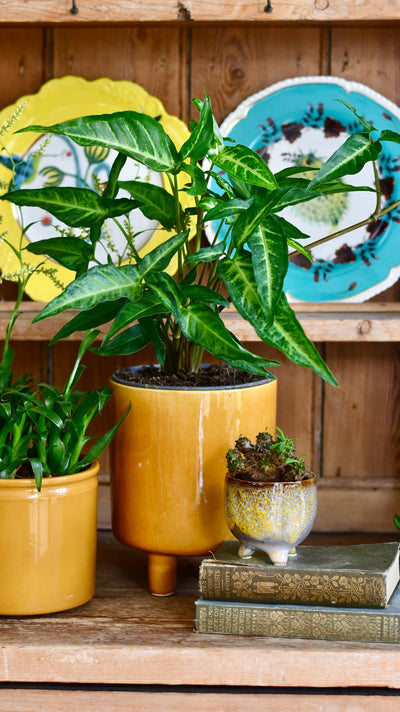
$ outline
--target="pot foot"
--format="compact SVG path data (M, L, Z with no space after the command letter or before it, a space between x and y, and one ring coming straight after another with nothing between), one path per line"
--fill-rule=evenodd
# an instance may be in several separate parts
M241 544L238 550L238 556L241 558L250 558L253 554L255 550L254 548L242 545Z
M289 552L287 549L277 549L273 550L267 549L267 553L271 561L275 565L286 565L287 563Z
M177 556L167 555L162 554L148 553L148 579L150 592L155 596L167 596L171 595L175 592L176 584Z

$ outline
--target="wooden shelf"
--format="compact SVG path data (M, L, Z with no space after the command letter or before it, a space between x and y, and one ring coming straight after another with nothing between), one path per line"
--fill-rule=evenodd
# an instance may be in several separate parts
M111 534L100 533L97 590L95 598L85 606L64 613L26 618L1 618L0 623L1 650L0 663L0 712L11 709L28 710L21 702L46 701L46 709L71 710L71 700L88 702L81 709L91 712L97 709L128 710L128 699L134 708L149 712L157 702L163 710L239 710L238 699L255 702L248 708L256 711L315 710L316 698L298 689L291 702L274 695L269 708L264 697L240 690L241 685L259 688L311 688L315 689L356 687L365 688L400 688L399 649L397 645L258 638L197 634L193 632L194 600L198 597L197 588L199 558L180 559L177 595L165 598L154 598L147 592L145 554L116 543ZM373 537L325 537L311 537L311 543L338 543L368 541ZM354 707L320 706L320 710L369 709L380 710L378 697L374 707L357 706L358 697L354 697ZM13 688L21 687L18 706L11 706L17 689L4 689L4 683L13 683ZM117 706L118 695L110 695L120 685L145 687L125 689ZM64 684L62 695L58 688L49 689L49 683ZM391 710L389 698L385 697L385 710ZM33 698L28 683L36 683ZM219 694L219 704L207 694ZM82 687L67 692L65 685ZM180 686L192 686L189 692ZM85 691L84 685L90 685L90 692ZM162 690L155 686L167 686Z
M302 304L294 304L295 311L307 334L313 341L340 342L396 342L400 340L400 303L327 304ZM17 321L13 332L15 340L49 341L67 320L66 314L57 317L32 324L33 317L40 312L44 305L40 303L23 302L23 312ZM224 312L224 320L227 327L243 342L259 341L259 338L251 326L242 319L233 308ZM0 339L4 339L12 304L4 301L0 306ZM75 334L70 339L79 341L81 334Z
M143 0L136 2L129 0L105 0L100 4L92 0L77 0L78 13L71 14L72 0L13 0L0 0L0 22L5 23L35 22L40 23L97 23L102 22L113 23L132 22L216 22L220 21L261 22L306 22L376 21L378 16L380 21L392 21L400 19L400 4L398 0L381 0L378 7L374 0L336 0L273 0L270 5L271 11L264 10L268 6L266 1L244 0L233 3L223 0L185 0L181 3L174 0L162 0L155 5L154 0Z

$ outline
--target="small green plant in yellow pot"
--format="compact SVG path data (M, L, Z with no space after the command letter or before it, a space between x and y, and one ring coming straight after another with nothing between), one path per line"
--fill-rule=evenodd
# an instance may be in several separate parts
M13 274L1 274L1 280L8 279L16 282L17 294L10 316L0 357L0 615L26 615L52 612L74 607L87 601L94 595L97 533L97 486L98 458L117 430L119 423L101 437L88 436L87 429L111 396L111 391L106 387L90 392L81 391L76 387L83 371L82 358L97 337L97 330L87 330L80 344L74 364L63 388L59 389L54 384L36 382L30 374L13 375L14 352L11 343L14 325L22 309L24 290L32 275L41 270L41 265L33 269L23 260L23 244L24 228L21 228L20 243L16 245L9 242L6 230L0 233L0 237L15 254L19 267Z

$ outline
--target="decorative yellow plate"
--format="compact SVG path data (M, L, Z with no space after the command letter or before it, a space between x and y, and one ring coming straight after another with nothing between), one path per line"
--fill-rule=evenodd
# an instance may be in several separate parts
M79 77L68 76L58 79L54 79L43 85L37 94L22 97L12 106L6 108L0 112L0 128L6 123L20 105L24 105L20 116L14 126L0 138L0 180L9 183L12 171L6 165L8 155L17 156L21 159L15 181L17 188L38 188L47 185L93 186L93 173L100 182L106 182L115 153L104 148L82 148L62 136L48 135L47 139L35 133L12 133L25 126L37 124L50 125L82 116L126 110L141 111L155 117L160 117L160 122L168 133L178 149L189 135L186 125L178 118L167 114L161 102L138 85L127 81L115 81L105 78L89 81ZM52 216L37 208L23 208L20 215L10 203L4 202L0 207L0 213L3 217L2 228L8 230L8 238L14 245L20 242L21 224L26 225L35 222L27 231L27 240L31 242L58 234L55 226L65 227ZM130 218L133 231L138 234L136 245L140 255L144 255L166 239L167 233L157 222L148 220L136 209ZM50 301L59 291L48 276L34 273L28 284L27 293L33 300ZM129 158L120 177L125 180L140 176L141 180L148 180L169 189L167 182L158 174L142 167ZM0 247L0 266L4 274L13 272L17 265L15 258L9 247L3 243ZM104 239L108 236L108 245L113 244L117 254L122 248L123 235L112 221L107 221ZM73 279L74 273L46 258L46 266L55 268L57 279L65 285ZM28 263L34 265L44 260L26 251L23 259ZM97 257L100 261L106 255L100 244ZM34 154L45 139L45 150ZM170 271L175 271L177 265L171 264Z

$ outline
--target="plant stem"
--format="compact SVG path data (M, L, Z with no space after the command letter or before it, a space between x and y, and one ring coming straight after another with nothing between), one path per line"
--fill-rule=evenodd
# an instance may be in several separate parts
M368 225L379 220L394 209L400 206L400 201L399 199L386 208L380 210L378 214L374 211L369 218L363 220L356 223L349 227L343 228L307 245L307 249L310 250L324 243L347 233ZM296 250L290 253L291 258L300 252Z

